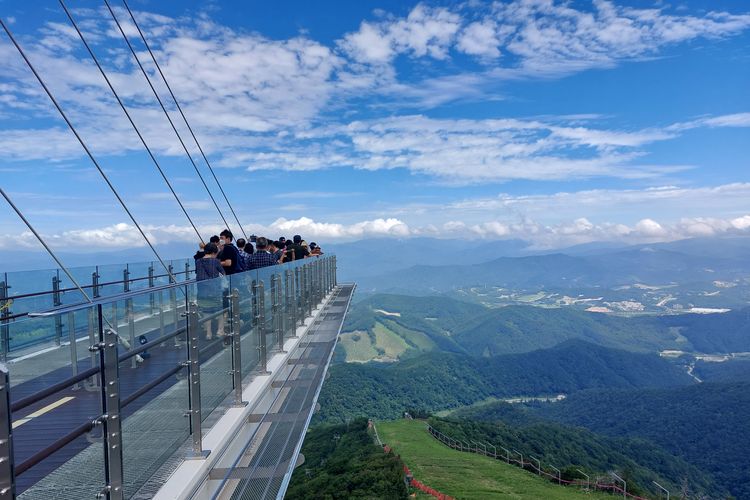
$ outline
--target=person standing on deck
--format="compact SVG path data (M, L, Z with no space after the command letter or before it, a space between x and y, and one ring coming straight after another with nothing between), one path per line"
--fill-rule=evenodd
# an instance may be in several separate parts
M226 229L220 233L221 241L223 246L218 256L219 261L224 269L226 275L231 275L237 273L242 272L242 265L240 262L240 255L238 249L234 246L232 233L227 229Z
M219 248L213 243L207 243L204 248L204 257L196 260L197 300L199 311L202 316L212 316L209 320L204 320L207 341L213 338L212 324L214 320L213 316L220 312L223 306L224 285L221 278L225 273L224 269L217 258ZM216 315L217 324L217 337L223 332L224 320L224 313Z

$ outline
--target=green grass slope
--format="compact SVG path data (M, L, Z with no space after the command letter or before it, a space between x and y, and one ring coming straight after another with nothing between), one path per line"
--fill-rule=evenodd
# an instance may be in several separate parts
M607 495L596 493L584 493L576 489L558 486L530 473L498 460L473 454L456 451L446 447L430 436L426 429L426 422L415 420L400 420L377 423L377 428L382 441L391 446L413 473L414 478L433 488L458 499L537 499L562 500L584 498L608 498Z
M600 435L586 429L547 422L532 416L518 406L499 402L457 411L448 418L430 418L430 424L436 429L456 439L481 441L521 451L525 455L533 455L546 464L554 464L563 471L563 476L578 477L574 469L581 468L592 476L607 477L609 471L615 471L629 482L629 491L639 494L658 494L651 481L657 481L674 492L679 491L684 483L696 494L713 494L718 497L721 489L708 474L651 442L642 439L609 437Z

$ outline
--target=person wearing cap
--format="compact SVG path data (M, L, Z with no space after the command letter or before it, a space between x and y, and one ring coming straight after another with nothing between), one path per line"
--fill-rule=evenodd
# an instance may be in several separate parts
M322 250L315 242L311 242L309 246L310 250L310 255L313 256L319 256L323 254Z

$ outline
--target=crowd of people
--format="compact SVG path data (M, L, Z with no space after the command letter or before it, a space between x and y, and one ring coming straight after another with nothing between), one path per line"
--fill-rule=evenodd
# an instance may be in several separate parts
M225 306L221 299L224 286L217 278L243 272L322 255L322 250L314 241L309 244L299 235L295 235L291 240L281 237L277 240L272 240L265 237L258 237L249 242L242 238L237 239L236 244L232 232L226 229L218 235L212 236L208 243L200 243L200 249L194 254L196 279L199 283L197 297L199 308L202 314L212 314L220 312ZM206 339L211 339L216 330L218 336L222 336L224 319L223 315L217 315L218 324L215 330L211 326L212 320L205 323Z
M229 275L293 261L323 255L322 249L314 242L308 243L299 235L295 235L291 240L281 236L278 240L272 240L262 236L255 238L254 244L242 238L237 239L235 244L233 234L226 228L218 235L212 236L207 244L201 243L200 248L194 256L196 263L196 277L198 281L215 278L221 275Z

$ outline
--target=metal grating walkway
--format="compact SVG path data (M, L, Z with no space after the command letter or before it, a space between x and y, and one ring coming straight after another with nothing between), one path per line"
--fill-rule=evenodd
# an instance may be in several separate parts
M275 379L273 384L280 389L276 398L266 413L250 415L250 421L258 422L258 428L235 467L228 469L213 469L210 478L224 481L226 487L215 498L238 500L282 498L297 459L306 430L315 408L318 396L354 290L354 285L342 285L312 326L308 334L292 354L286 376Z

